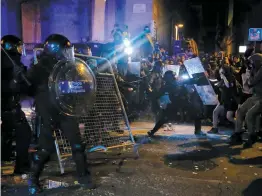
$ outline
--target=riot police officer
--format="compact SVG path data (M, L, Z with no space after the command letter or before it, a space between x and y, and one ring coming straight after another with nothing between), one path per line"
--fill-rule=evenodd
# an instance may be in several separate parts
M54 129L60 128L71 144L73 160L75 161L77 173L79 178L78 181L79 183L87 186L87 188L94 188L94 186L91 182L89 173L87 169L85 152L85 147L82 142L77 121L74 117L67 116L60 113L53 103L50 97L51 94L48 88L48 79L57 62L61 60L70 60L74 59L74 50L72 44L65 36L57 34L52 34L45 40L43 52L38 64L34 65L28 72L27 77L32 84L30 91L35 96L36 109L42 120L42 125L39 140L39 149L34 157L34 163L31 170L29 184L29 191L31 195L42 190L39 184L39 178L50 156L54 149L54 140L52 136Z
M194 80L199 82L200 86L202 82L205 83L205 78L203 77L198 78L195 76L193 81L192 79L188 80L189 79L189 75L184 65L181 65L179 73L180 77L185 78L183 77L187 78L185 84L184 82L187 92L188 96L189 96L187 104L188 108L187 110L189 115L194 122L195 131L195 135L206 135L202 132L201 127L202 129L201 121L204 116L204 106L194 86L195 85L191 85L194 83Z
M194 78L185 80L181 79L177 80L175 75L173 71L166 71L163 78L164 82L164 84L161 88L156 99L159 100L159 104L161 109L162 109L162 113L154 128L150 131L149 130L148 134L151 138L163 125L171 120L174 120L174 117L179 110L180 106L180 103L184 101L183 98L186 94L186 90L183 86L183 85L188 84L201 84L202 82L201 78ZM195 134L199 134L199 126L195 121Z
M21 109L20 100L20 93L13 88L11 84L15 81L20 80L21 73L25 72L26 68L21 62L21 57L24 53L23 43L21 39L13 35L7 35L1 38L1 69L2 73L1 84L1 93L2 91L1 100L2 105L1 110L2 116L1 118L2 122L1 126L2 136L2 161L10 161L12 151L13 133L15 133L16 149L16 161L14 173L19 174L25 173L29 169L30 165L28 153L28 149L30 144L31 133L31 129L27 121L24 113Z

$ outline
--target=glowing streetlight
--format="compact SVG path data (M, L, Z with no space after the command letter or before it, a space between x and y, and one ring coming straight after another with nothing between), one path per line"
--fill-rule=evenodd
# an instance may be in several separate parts
M178 24L176 25L175 26L175 31L176 29L175 36L175 40L179 40L179 37L178 32L179 28L183 28L184 25L182 24Z

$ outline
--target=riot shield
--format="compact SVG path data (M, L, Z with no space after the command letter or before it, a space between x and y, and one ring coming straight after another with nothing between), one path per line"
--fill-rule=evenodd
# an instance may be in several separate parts
M93 72L94 74L101 73L112 73L113 71L111 66L108 60L104 58L92 56L85 55L83 54L75 53L75 57L80 59L84 61Z
M213 88L211 85L208 79L206 77L206 81L208 81L208 82L203 85L199 86L200 85L194 85L204 105L216 105L218 104L218 100ZM198 57L190 59L189 59L183 62L188 73L191 78L196 77L199 75L203 75L205 72L205 71L201 62L199 58Z
M164 66L164 67L162 71L162 75L164 76L165 72L168 71L172 71L177 75L175 76L179 76L180 66L178 65L168 65Z
M78 58L76 58L72 61L59 61L54 67L50 75L48 84L50 92L52 103L58 110L62 114L70 116L82 116L86 114L92 108L95 101L96 95L96 80L93 72L85 62Z

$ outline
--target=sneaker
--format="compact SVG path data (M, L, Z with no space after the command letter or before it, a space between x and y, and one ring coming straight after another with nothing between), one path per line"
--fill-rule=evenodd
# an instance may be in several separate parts
M234 133L230 138L229 144L233 146L234 145L239 145L243 144L242 135L244 133L240 132L237 132L239 133Z
M153 131L149 131L147 132L148 136L149 137L153 137L155 135L151 132Z
M255 135L251 135L253 136L249 136L248 140L244 143L243 147L244 149L251 148L252 148L254 144L255 144L257 140L257 136Z
M206 133L210 134L218 134L218 128L212 128L211 130Z

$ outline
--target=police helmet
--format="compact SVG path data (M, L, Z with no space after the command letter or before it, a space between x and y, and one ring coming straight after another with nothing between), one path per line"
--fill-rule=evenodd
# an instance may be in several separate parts
M74 48L68 38L62 35L58 34L52 34L45 40L44 45L44 53L51 56L55 57L58 60L66 59L69 60L74 59Z
M25 49L24 44L21 39L13 35L5 35L7 36L3 36L1 40L1 46L7 53L12 54L25 55Z

